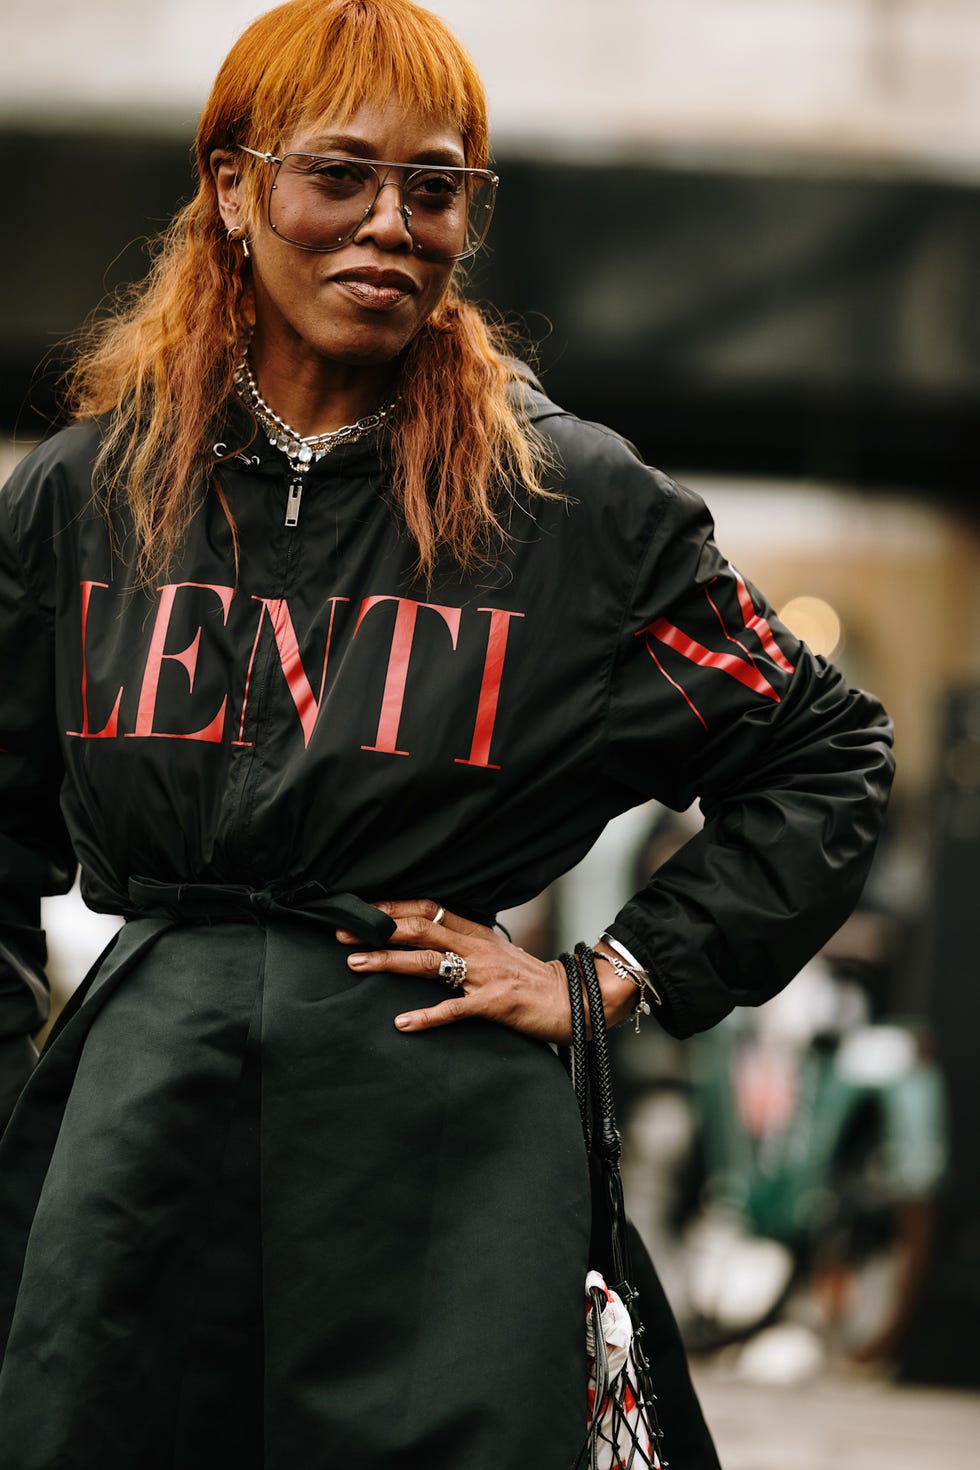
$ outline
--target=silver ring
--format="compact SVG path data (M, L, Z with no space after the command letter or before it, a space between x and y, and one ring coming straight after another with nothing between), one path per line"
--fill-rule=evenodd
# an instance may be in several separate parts
M440 924L445 916L445 907L439 906L435 915L432 921L435 924Z
M467 962L463 957L450 949L441 961L438 967L438 974L450 988L462 988L467 974Z

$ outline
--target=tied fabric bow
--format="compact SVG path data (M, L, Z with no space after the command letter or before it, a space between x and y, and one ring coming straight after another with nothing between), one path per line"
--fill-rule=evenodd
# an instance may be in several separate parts
M609 1287L601 1274L593 1269L586 1276L586 1344L589 1367L588 1393L589 1465L597 1470L632 1470L648 1466L663 1470L654 1445L646 1432L631 1378L633 1327L628 1310L616 1292Z
M129 900L136 914L161 915L182 921L205 922L248 919L260 923L273 919L311 923L330 930L340 927L350 929L366 941L384 945L396 928L396 922L377 908L351 893L331 891L318 881L311 880L292 888L272 886L256 890L245 885L202 883L169 883L146 877L131 877L128 884Z

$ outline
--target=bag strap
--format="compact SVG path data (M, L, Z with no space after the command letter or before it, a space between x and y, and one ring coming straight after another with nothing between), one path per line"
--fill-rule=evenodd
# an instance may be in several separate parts
M631 1271L626 1231L626 1218L620 1167L622 1144L615 1113L608 1041L601 990L592 949L581 941L575 947L575 957L584 979L591 1024L591 1042L588 1049L588 1072L592 1111L592 1154L597 1166L598 1180L608 1226L608 1236L615 1289L629 1305Z
M571 1043L569 1051L570 1074L578 1106L587 1156L592 1154L591 1108L587 1022L583 994L582 981L576 961L568 954L561 954L561 960L566 972L568 985L571 1019Z
M622 1146L615 1114L607 1033L601 991L591 947L580 941L573 955L561 954L568 981L572 1026L572 1075L583 1123L583 1131L592 1174L593 1202L593 1230L601 1226L615 1282L611 1283L626 1306L634 1327L632 1354L640 1398L656 1445L663 1439L658 1423L650 1367L643 1343L645 1331L638 1307L638 1295L632 1283L620 1165ZM583 998L583 984L588 1001L592 1040L588 1038Z

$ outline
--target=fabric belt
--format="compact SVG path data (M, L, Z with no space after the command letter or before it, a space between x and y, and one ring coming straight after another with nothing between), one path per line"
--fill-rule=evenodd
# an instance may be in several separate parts
M150 878L132 877L127 884L132 917L163 917L185 922L240 922L244 920L262 924L274 920L305 922L332 930L344 927L361 939L384 945L396 928L395 920L377 908L350 892L332 892L318 881L309 881L291 889L272 886L258 890L247 886L204 883L167 883Z

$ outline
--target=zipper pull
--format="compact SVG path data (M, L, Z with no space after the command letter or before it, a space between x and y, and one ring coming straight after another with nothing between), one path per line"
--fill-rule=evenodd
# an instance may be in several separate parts
M291 483L288 493L286 511L284 523L286 527L296 527L298 523L302 493L302 480L298 478Z

